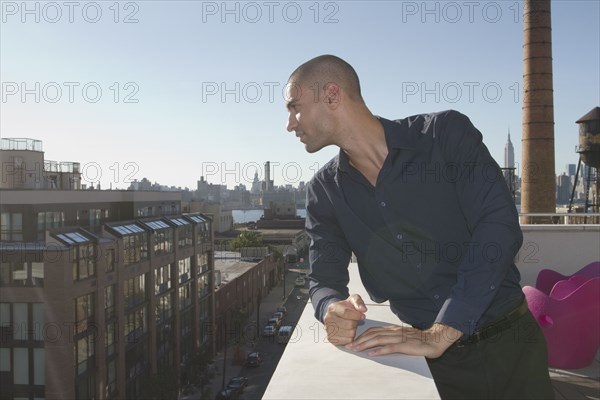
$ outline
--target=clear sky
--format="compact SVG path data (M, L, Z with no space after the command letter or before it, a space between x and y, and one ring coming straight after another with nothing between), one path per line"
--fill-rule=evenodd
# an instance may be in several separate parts
M145 178L162 184L193 188L202 174L211 183L250 185L256 168L271 160L276 185L306 181L339 150L332 147L308 155L296 137L285 130L287 115L282 91L291 71L308 59L326 53L338 55L352 64L360 76L363 95L372 113L391 119L453 108L467 114L483 134L485 144L502 167L504 147L510 129L517 165L521 160L521 133L523 1L261 1L253 2L171 1L24 2L1 1L0 76L2 84L0 136L42 139L47 160L81 162L84 183L100 181L102 188L126 188L131 180ZM562 173L567 163L577 163L578 118L600 104L600 1L552 1L556 173Z

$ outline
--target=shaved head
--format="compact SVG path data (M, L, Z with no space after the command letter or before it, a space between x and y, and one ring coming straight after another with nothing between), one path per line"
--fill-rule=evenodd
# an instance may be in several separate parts
M332 55L322 55L308 61L297 68L290 76L288 82L292 82L324 90L327 84L334 83L344 92L349 99L363 103L358 75L352 66L340 58Z

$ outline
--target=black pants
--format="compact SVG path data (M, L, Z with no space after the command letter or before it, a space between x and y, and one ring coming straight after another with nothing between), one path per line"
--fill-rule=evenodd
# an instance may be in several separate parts
M527 312L519 318L507 329L474 343L455 343L440 358L427 360L437 388L442 399L555 399L549 376L547 360L547 349L544 335L531 313Z

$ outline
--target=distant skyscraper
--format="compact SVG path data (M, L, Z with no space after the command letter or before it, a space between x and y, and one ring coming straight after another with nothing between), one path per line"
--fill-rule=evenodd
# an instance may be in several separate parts
M507 168L513 168L515 167L514 156L514 148L510 138L510 129L508 132L508 140L505 146L504 155L504 167Z
M254 178L252 183L251 192L253 194L257 194L261 192L261 183L258 177L258 172L255 172Z
M563 174L557 177L557 186L556 201L557 205L565 205L569 203L572 188L569 176L563 173Z
M576 172L576 164L567 164L566 167L566 172L567 176L572 177L570 176L575 176Z
M515 175L515 171L514 169L515 165L514 158L514 148L512 143L510 139L510 128L508 131L508 140L505 146L504 157L504 176L508 186L514 198L516 189Z
M270 163L268 160L265 164L265 172L264 170L265 176L265 184L264 191L266 192L270 192L272 189L272 183L270 175Z

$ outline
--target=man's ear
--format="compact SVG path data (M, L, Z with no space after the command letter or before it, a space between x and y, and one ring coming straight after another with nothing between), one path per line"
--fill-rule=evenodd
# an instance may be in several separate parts
M324 90L324 102L328 105L333 108L337 108L340 102L341 98L341 88L335 82L330 82L325 85Z

